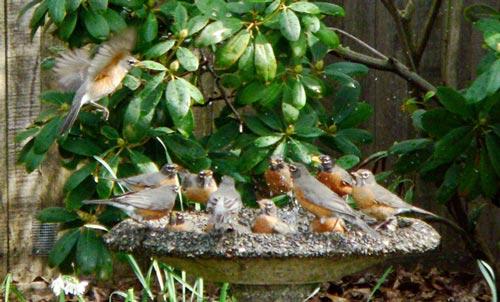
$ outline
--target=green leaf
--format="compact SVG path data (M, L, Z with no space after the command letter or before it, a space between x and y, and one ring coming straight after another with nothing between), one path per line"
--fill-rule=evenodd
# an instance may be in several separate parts
M259 105L266 109L269 108L273 108L277 103L278 102L283 91L283 87L282 82L275 81L270 84L266 86L264 86L264 89L259 93L257 93L261 96L259 101ZM270 111L265 111L268 112Z
M199 159L203 158L207 156L206 152L200 144L194 140L190 139L187 139L182 136L178 134L173 134L165 137L165 141L168 149L170 150L178 156L187 160L192 160Z
M278 131L278 132L282 132L284 125L283 125L279 116L275 111L271 111L263 110L259 112L258 111L257 117L266 125L272 129Z
M73 173L67 180L64 186L64 192L69 192L73 190L77 187L96 169L97 163L94 161L88 163L78 170L74 172Z
M244 119L246 127L248 127L251 131L260 136L264 136L273 135L273 132L268 129L257 117L253 116L245 116Z
M60 105L66 103L70 104L72 102L74 95L74 93L65 93L58 91L49 90L42 92L40 98L42 103L47 103L56 105Z
M373 108L370 104L363 102L359 102L355 103L354 108L351 113L347 116L339 123L339 127L344 128L350 128L355 127L364 122L368 120L368 119L373 113Z
M465 94L465 96L469 103L476 103L493 94L500 89L500 59L496 59L494 63L484 72L480 75L479 75L468 89Z
M33 151L38 154L42 154L48 151L51 145L53 144L57 137L61 120L58 116L52 120L44 126L36 137L34 142Z
M67 0L66 3L66 7L68 12L74 12L80 7L82 0Z
M198 32L202 29L207 25L209 20L208 17L202 15L199 15L195 16L189 20L187 25L189 36L190 36Z
M283 101L282 104L282 111L285 122L289 124L293 124L298 118L300 113L301 112L292 105Z
M313 3L304 1L298 1L300 2L295 2L291 4L290 4L289 8L297 12L312 14L319 14L321 11L319 7Z
M493 166L490 161L490 159L486 148L482 148L480 151L480 163L479 167L480 181L481 188L483 193L485 197L490 198L494 196L498 189L495 173ZM497 154L497 157L500 156L500 154Z
M313 2L313 4L317 6L321 11L324 15L325 14L333 16L338 16L343 17L345 14L344 10L341 6L334 4L326 2Z
M121 6L129 8L136 8L140 7L144 4L144 0L109 0L109 2L118 6Z
M354 155L345 155L337 159L335 163L342 168L347 170L352 168L360 162L360 158Z
M78 137L70 136L63 141L60 145L63 149L72 153L84 156L88 156L90 157L102 153L102 149L97 145L90 139L85 137Z
M256 102L263 98L265 89L266 89L266 86L261 82L254 81L246 85L246 86L239 90L237 95L236 102L239 105L248 105Z
M477 21L482 18L491 18L498 17L498 13L496 9L487 5L481 4L477 4L466 7L464 10L464 15L467 20L471 22L473 22Z
M152 70L162 71L166 71L167 69L165 66L160 63L154 61L148 60L143 60L145 61L141 61L141 64L144 68Z
M337 135L335 136L324 136L323 139L324 139L334 148L345 154L351 154L355 155L359 157L361 156L361 152L357 146L353 143L346 137L341 135Z
M196 40L194 44L198 47L205 47L211 45L216 44L226 39L239 30L242 26L241 20L234 18L229 18L222 20L213 22L206 26Z
M141 80L129 74L127 75L126 75L123 81L123 85L131 90L136 90L141 84Z
M335 49L339 46L340 42L338 35L331 29L321 24L320 29L315 33L314 34L321 42L331 49Z
M305 33L302 33L297 41L290 41L290 47L294 58L301 58L306 55L308 45L307 44L307 40L304 34Z
M108 4L108 0L88 0L88 4L89 3L92 10L98 13L102 13L102 12L106 11Z
M266 39L265 35L259 33L255 39L254 50L254 62L257 74L260 78L266 82L270 81L276 77L277 64L276 59L274 55L274 51L271 44Z
M259 163L263 160L267 158L268 154L268 149L263 148L259 148L255 146L252 146L244 151L240 157L238 165L239 170L242 174L248 172Z
M304 144L299 141L292 139L288 142L288 147L290 147L290 153L294 159L295 159L301 162L308 164L311 162L311 158L310 153L308 149Z
M469 154L463 169L462 175L460 176L458 188L459 196L463 197L469 200L473 200L479 193L480 187L480 183L479 169L477 161L477 156L474 151L473 153Z
M268 147L275 144L280 141L283 137L283 135L274 135L270 136L263 136L256 139L254 143L256 147L262 148L267 147Z
M291 94L291 103L295 108L299 109L299 110L305 106L306 102L306 93L304 87L300 81L296 80L293 83Z
M139 151L128 149L131 161L136 168L139 173L148 173L157 172L158 168L154 162L147 156L141 152Z
M38 28L39 27L43 25L45 21L45 16L48 10L48 0L44 0L37 6L30 20L31 36L32 40Z
M338 72L346 74L350 76L362 76L367 75L369 70L367 66L362 64L350 62L337 62L327 66L325 69L325 74L330 75L334 73L334 72Z
M198 58L188 49L183 47L179 47L176 53L176 56L179 61L182 67L188 71L196 71L198 68L199 63L198 62Z
M154 13L153 12L149 12L146 19L144 23L141 27L139 31L139 36L146 42L150 42L154 40L157 36L158 32L158 21Z
M20 143L24 141L29 138L31 138L37 135L37 134L40 130L40 128L38 127L34 127L32 128L28 128L21 132L15 135L15 142L18 143Z
M472 117L472 114L468 107L466 99L458 92L453 89L449 87L444 87L442 86L437 88L437 92L436 93L439 100L442 105L449 111L459 115L464 118Z
M215 67L219 69L226 69L230 67L235 64L245 51L249 43L251 36L250 32L244 29L239 32L233 37L223 46L217 50L215 57Z
M500 41L500 16L497 15L496 18L487 18L481 19L474 23L474 26L478 29L483 32L485 44L490 47L494 51L499 52L497 46Z
M238 137L239 133L238 129L240 125L236 122L232 121L217 129L215 133L211 135L207 143L207 149L211 152L215 151L219 151L223 149L230 144Z
M485 138L486 146L488 152L489 158L490 161L498 177L500 177L500 138L490 133L488 133Z
M185 83L177 79L170 81L167 86L166 93L167 107L170 113L182 117L186 116L189 111L190 107L190 103L191 97L189 89L186 87Z
M102 15L92 12L88 10L85 10L83 16L85 26L90 35L95 38L99 40L105 40L108 36L110 32L110 29L106 19Z
M64 20L66 13L66 0L48 0L48 5L49 15L53 21L57 24L59 24Z
M326 133L322 130L318 128L314 127L297 127L297 123L296 125L294 134L300 137L305 138L316 138L325 134Z
M54 267L58 266L66 259L77 242L80 234L79 228L75 228L67 231L61 238L57 240L57 241L52 249L49 254L48 259L49 266Z
M394 154L403 154L426 148L432 143L432 140L427 138L421 138L417 139L413 139L407 140L397 143L395 143L389 150L390 155Z
M63 40L65 40L69 39L75 28L77 23L77 15L76 13L72 13L67 15L63 21L58 29L57 33L59 37Z
M174 14L174 18L175 22L174 23L174 27L176 32L179 32L187 27L188 14L186 9L182 4L178 3L175 9Z
M165 54L166 53L174 46L175 42L174 40L166 40L168 41L161 42L156 44L147 50L144 54L145 58L150 59L159 57Z
M101 280L107 280L111 278L112 277L113 269L113 260L112 256L110 252L101 240L100 246L98 250L98 255L99 255L97 263L96 272L96 277Z
M87 275L94 273L98 263L99 253L101 243L101 239L97 237L96 231L86 228L84 228L81 233L77 244L76 255L76 260L77 266L81 274Z
M438 138L443 136L450 132L453 129L458 127L462 125L462 121L455 114L451 114L450 112L443 108L438 108L429 110L422 114L421 121L423 129L432 136L438 137Z
M435 146L434 157L438 160L444 162L448 162L452 160L456 157L464 152L471 144L473 135L471 127L467 126L463 126L452 130L438 141L436 142Z
M67 209L60 207L50 207L42 209L40 212L38 212L36 216L37 220L43 223L64 223L72 221L79 219L79 217L76 213L68 211Z
M356 144L367 144L372 142L373 138L372 134L368 131L363 129L352 128L348 128L346 129L342 129L336 133L339 136L343 136L350 140L351 141Z
M192 84L188 81L182 78L178 78L177 80L182 82L182 83L185 87L188 90L189 94L194 101L199 104L204 104L205 100L203 95L200 91L196 86Z
M108 9L103 12L103 15L106 19L111 31L117 33L118 33L122 32L127 26L127 24L123 18L119 13L114 10L110 9Z
M324 85L323 81L312 75L303 74L301 78L301 82L304 86L308 92L312 93L314 97L321 97L324 91Z
M227 16L228 12L227 5L225 1L221 0L194 0L195 4L198 9L205 15L215 19L219 19L224 18Z
M297 41L299 38L301 30L300 22L298 18L294 12L290 10L283 10L280 15L280 20L279 18L281 32L286 39L290 41Z
M115 155L108 159L106 163L109 167L100 167L98 177L98 182L96 186L96 190L98 194L99 198L109 198L112 192L114 186L114 182L109 179L112 178L116 175L120 161L121 159L119 155ZM114 174L113 176L109 170L111 170Z

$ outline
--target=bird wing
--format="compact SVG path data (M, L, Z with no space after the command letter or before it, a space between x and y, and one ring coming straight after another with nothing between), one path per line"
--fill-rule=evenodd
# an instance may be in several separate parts
M189 174L185 174L183 178L182 176L182 185L183 189L188 188L195 186L196 182L196 178L197 176L196 174L188 173Z
M341 180L348 184L352 186L353 184L353 179L351 175L345 170L342 168L338 166L335 166L334 169L338 172L341 177Z
M374 185L370 185L369 190L372 190L374 196L377 203L395 208L405 208L409 209L413 206L405 202L399 197L398 196L382 186L378 184L372 184Z
M131 186L138 185L148 187L158 186L161 182L166 176L164 175L160 172L153 172L151 173L147 173L129 177L117 180L127 185L133 185Z
M133 29L128 29L120 34L115 36L105 43L101 45L96 54L93 58L88 72L91 79L95 79L99 74L109 66L114 63L116 63L121 60L124 56L129 54L135 46L136 37L136 33Z
M91 66L91 62L89 52L88 50L83 48L68 51L63 53L56 59L55 64L54 71L58 80L59 85L63 90L70 91L77 91L87 79L89 67Z
M345 201L338 195L312 176L304 176L302 182L301 189L306 199L313 202L317 205L324 208L328 209L338 214L349 217L353 217L357 216Z
M135 193L131 193L117 197L115 201L142 209L155 210L161 210L172 209L174 205L177 194L172 188L172 186L161 186L161 187L150 189L146 189Z

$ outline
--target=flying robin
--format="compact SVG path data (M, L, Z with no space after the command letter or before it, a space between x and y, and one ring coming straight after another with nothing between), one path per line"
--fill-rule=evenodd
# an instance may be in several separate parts
M268 199L262 199L257 202L259 205L261 212L256 218L252 227L252 231L255 233L273 233L286 234L293 233L294 229L289 225L278 218L277 208L272 200Z
M371 228L361 219L361 215L350 207L342 198L311 175L304 165L299 163L289 166L294 183L294 194L302 207L312 213L324 223L326 217L339 217L353 224L368 233L373 237L378 238L379 234Z
M361 169L351 174L355 177L355 184L352 190L352 196L358 208L364 213L380 221L385 221L399 214L412 212L438 217L437 215L409 204L404 201L395 194L377 183L372 171Z
M347 171L335 164L335 162L330 156L326 155L321 155L318 157L313 157L313 161L319 161L320 164L318 173L317 174L317 179L328 187L333 191L339 195L344 196L350 194L352 190L353 181L352 177Z
M70 51L62 54L56 61L54 70L62 89L70 91L76 91L70 110L60 129L60 134L64 134L71 128L75 121L82 106L90 104L97 108L104 113L104 118L108 119L109 113L107 108L97 103L98 100L114 92L118 87L125 76L132 67L138 65L139 61L130 54L135 45L136 35L135 31L131 29L127 29L99 47L96 55L91 58L89 51L83 48Z
M211 194L207 204L207 210L211 215L206 230L225 231L233 228L234 221L240 210L243 206L240 194L236 189L234 179L228 176L223 176L217 191Z
M278 156L273 156L269 161L269 168L265 172L264 176L267 184L273 196L287 193L291 191L293 187L293 183L291 175L288 166L285 162L282 157Z
M172 232L191 232L195 229L194 228L193 224L185 220L183 213L171 211L173 212L170 212L169 222L166 229Z
M185 196L190 200L203 204L207 204L208 200L210 196L213 192L217 191L217 184L213 176L213 172L210 170L204 170L196 174L189 173L182 178L182 190Z
M155 188L150 188L137 192L131 192L106 200L86 200L82 202L85 204L97 204L110 205L120 209L133 219L139 221L160 219L167 215L171 211L174 206L177 195L180 187L173 185L168 186L162 186Z
M332 232L345 233L345 227L344 223L342 219L337 217L328 217L323 219L317 218L313 219L310 225L310 227L311 231L319 233L328 232Z
M158 172L146 173L126 178L116 179L112 179L115 181L126 187L133 192L137 192L147 188L154 188L160 186L172 185L179 186L179 182L177 177L178 167L176 164L165 164Z

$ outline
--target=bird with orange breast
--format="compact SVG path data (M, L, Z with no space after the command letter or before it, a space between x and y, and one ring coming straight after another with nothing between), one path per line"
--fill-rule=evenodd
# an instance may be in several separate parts
M276 206L272 200L268 199L262 199L257 202L260 208L261 212L256 218L253 224L252 229L253 233L270 233L289 234L295 232L294 228L282 221L278 216L278 211Z
M343 196L351 194L353 182L352 176L345 170L336 164L334 159L327 155L313 156L312 160L320 163L319 170L317 174L317 179L328 187L333 191L339 195Z
M375 177L371 171L363 169L361 169L351 174L355 177L355 184L352 190L352 196L358 208L364 213L380 221L387 221L397 215L412 212L440 218L433 213L411 205L407 203L390 191L377 183Z
M188 173L182 177L182 191L188 199L196 202L201 203L206 205L212 193L214 193L218 188L217 184L213 176L213 172L210 170L201 170L198 174Z
M172 185L179 186L179 183L177 175L179 168L177 164L165 164L159 171L155 172L141 174L125 178L115 179L111 180L115 181L129 189L130 191L137 192L147 188L155 188L161 186L165 186Z
M264 176L267 184L271 192L272 196L277 195L285 194L291 192L293 187L293 183L291 175L288 166L284 160L281 156L272 156L269 162L269 168L265 171Z
M304 165L299 163L290 165L290 169L294 184L293 188L294 194L302 207L313 214L319 219L321 223L324 223L326 218L331 217L338 217L348 222L361 229L375 238L379 237L378 233L366 224L361 217L361 214L357 212L348 205L345 200L338 195L312 176Z
M83 204L109 205L118 208L135 220L139 221L160 219L168 215L174 206L177 195L180 187L173 185L163 186L155 188L150 188L142 190L138 192L131 192L105 200L87 200L83 201Z
M76 120L81 107L87 104L90 104L102 111L106 120L110 114L106 107L97 103L98 100L114 92L119 86L126 75L132 67L138 66L139 61L132 56L131 52L135 45L136 33L133 29L127 29L100 46L96 54L92 57L87 49L81 48L64 53L56 59L54 70L61 88L68 91L75 91L75 95L73 99L71 107L68 114L60 128L60 134L65 134L72 126Z
M310 230L313 232L321 233L330 232L345 233L345 224L343 220L341 218L337 217L327 217L322 219L320 218L314 218L311 222L310 226Z

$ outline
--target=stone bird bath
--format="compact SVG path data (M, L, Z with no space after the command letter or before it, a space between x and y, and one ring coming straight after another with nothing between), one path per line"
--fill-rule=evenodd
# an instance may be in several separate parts
M106 242L112 249L134 254L139 257L153 257L194 276L199 276L210 282L231 282L232 292L239 302L253 301L258 302L288 302L303 301L318 283L335 280L356 273L383 262L393 263L405 258L427 252L439 246L440 235L430 226L421 220L399 217L397 230L389 231L381 231L381 238L374 239L352 228L347 234L327 233L318 234L307 232L308 214L301 211L295 219L299 232L292 235L240 233L227 233L223 235L206 234L202 231L208 220L207 214L196 212L185 213L185 218L196 226L194 232L169 232L164 228L165 222L149 222L144 224L129 220L124 221L113 228L105 237ZM251 209L243 209L239 218L242 225L250 225L257 212ZM280 209L279 216L286 221L293 219L290 211Z

